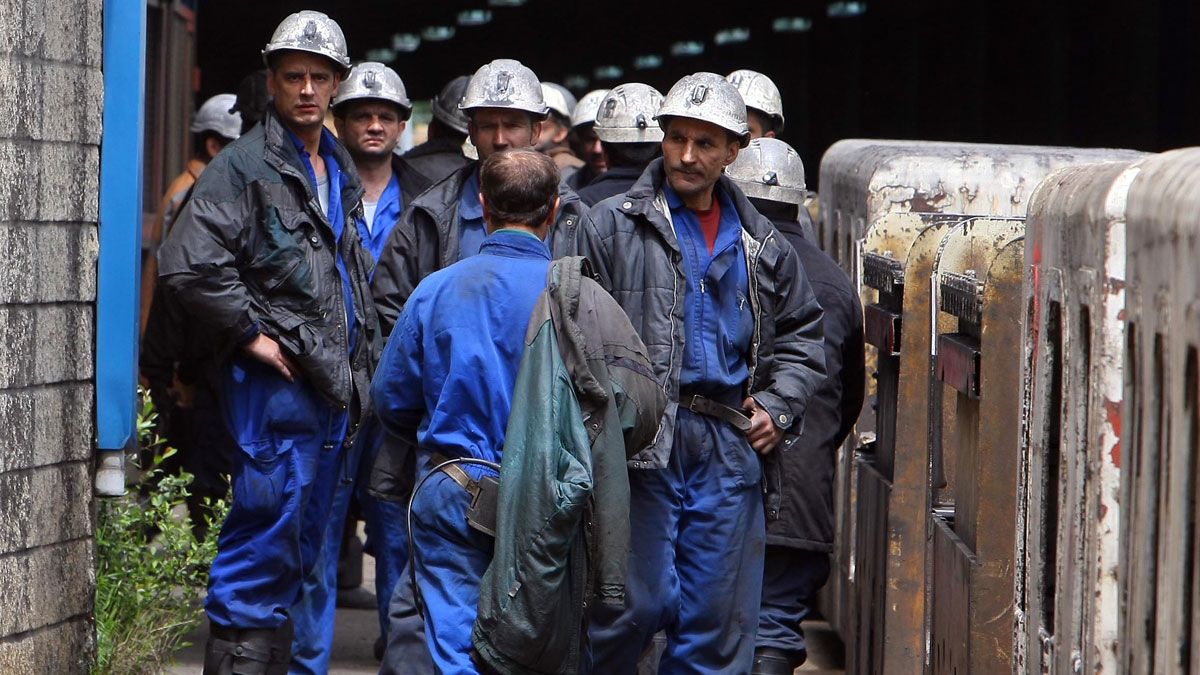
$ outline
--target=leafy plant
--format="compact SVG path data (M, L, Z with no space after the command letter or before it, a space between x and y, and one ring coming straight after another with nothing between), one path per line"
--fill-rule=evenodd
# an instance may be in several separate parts
M187 515L186 502L193 476L185 471L166 473L162 463L176 453L156 434L157 415L147 393L142 392L142 405L137 424L144 466L140 465L138 455L131 453L126 459L138 467L139 476L125 497L100 500L96 537L97 557L96 625L97 629L97 662L94 675L154 673L163 671L173 652L186 644L184 639L204 618L199 599L207 585L209 567L216 552L216 543L220 525L228 511L228 500L205 500L208 524L202 539L197 541Z

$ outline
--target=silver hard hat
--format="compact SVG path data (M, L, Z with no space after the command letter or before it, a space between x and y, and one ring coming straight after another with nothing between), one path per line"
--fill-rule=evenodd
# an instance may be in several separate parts
M544 100L550 109L565 119L569 121L577 102L573 94L563 86L556 83L548 82L542 82L541 87Z
M544 118L550 111L544 100L540 83L533 71L516 60L508 59L497 59L479 68L469 82L458 109L468 111L479 108L498 108L524 111Z
M222 92L208 99L199 107L189 128L192 133L212 132L228 139L238 139L241 133L242 119L240 112L231 112L236 102L236 95Z
M441 91L431 101L432 115L449 128L467 135L469 119L459 108L459 104L462 99L471 77L463 75L455 78L445 85Z
M657 89L643 83L624 83L611 90L600 103L596 115L594 130L600 140L607 143L654 143L661 142L664 136L663 131L654 121L654 116L662 104L663 96Z
M780 92L774 82L764 74L752 70L742 69L731 73L726 77L738 90L742 97L747 108L758 110L775 121L775 131L782 131L785 123Z
M342 30L338 24L324 13L310 10L305 10L288 15L276 28L271 39L262 51L264 62L269 66L268 55L278 51L288 50L308 52L325 56L340 66L343 74L349 69L350 65L346 40Z
M723 77L713 73L701 72L685 76L675 83L664 98L662 104L654 118L665 131L670 117L682 117L695 119L716 125L738 136L742 147L746 146L750 138L746 108L741 96L735 87Z
M589 92L582 97L575 106L571 116L571 127L575 128L595 122L598 109L600 103L611 90L605 89L597 89Z
M363 62L354 67L339 88L337 96L332 100L335 107L350 101L364 99L375 99L394 103L403 110L402 118L407 119L411 112L412 105L402 80L394 70L381 63L375 62Z
M730 165L726 167L725 172L747 196L801 206L807 197L804 166L800 157L790 145L776 138L763 137L752 140Z

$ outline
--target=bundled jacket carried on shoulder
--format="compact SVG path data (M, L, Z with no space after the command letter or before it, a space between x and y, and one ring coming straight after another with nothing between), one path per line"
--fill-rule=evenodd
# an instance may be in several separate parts
M620 306L589 276L590 268L583 258L565 258L552 264L547 287L536 304L526 335L526 347L516 383L501 469L498 527L493 559L482 581L477 619L472 637L479 659L494 672L509 675L535 673L570 675L579 671L586 609L596 602L622 606L630 543L629 488L626 459L653 440L666 400L651 370L645 348Z

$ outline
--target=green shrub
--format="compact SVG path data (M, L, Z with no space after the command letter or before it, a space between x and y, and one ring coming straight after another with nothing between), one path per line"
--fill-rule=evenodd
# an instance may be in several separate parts
M155 433L156 414L148 396L143 393L138 428L145 466L138 471L140 477L124 497L100 500L96 535L97 555L97 586L96 599L97 657L96 674L156 673L163 671L174 653L204 617L199 598L206 587L220 526L228 510L228 500L206 500L208 524L203 539L197 542L187 515L186 502L193 476L182 471L170 475L161 468L164 461L175 453ZM138 457L131 455L126 459L137 464Z

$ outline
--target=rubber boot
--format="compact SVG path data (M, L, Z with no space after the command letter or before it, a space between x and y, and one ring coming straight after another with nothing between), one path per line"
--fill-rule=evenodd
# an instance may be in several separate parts
M210 623L210 631L206 646L203 675L287 675L290 662L293 631L290 621L276 629L242 629L220 626Z

